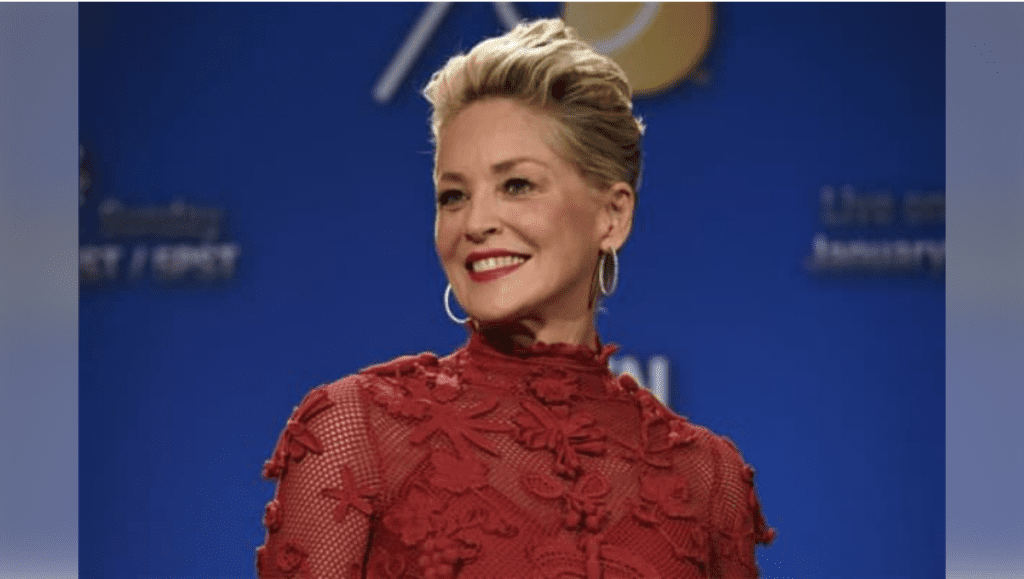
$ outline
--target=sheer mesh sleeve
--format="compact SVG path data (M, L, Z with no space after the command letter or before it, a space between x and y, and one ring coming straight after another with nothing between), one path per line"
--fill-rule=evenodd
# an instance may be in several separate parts
M376 457L369 440L367 424L359 389L360 376L352 376L331 384L313 389L295 410L285 426L272 457L264 466L263 477L278 480L274 499L267 505L264 521L267 531L265 544L257 549L256 563L258 578L317 579L345 579L361 577L372 520L376 510L379 483Z
M763 516L753 483L754 471L743 459L738 450L728 438L717 437L715 443L719 457L717 511L718 515L713 522L711 577L725 579L755 579L760 576L756 561L755 548L757 544L769 544L775 538L775 530L768 527Z

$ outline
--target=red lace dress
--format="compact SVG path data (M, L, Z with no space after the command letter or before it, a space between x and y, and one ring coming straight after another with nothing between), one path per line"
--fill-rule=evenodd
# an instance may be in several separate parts
M598 354L583 346L536 344L528 349L501 350L476 331L464 347L443 359L429 353L399 358L312 390L292 414L263 476L278 480L275 498L265 507L266 542L256 552L260 578L350 579L539 578L623 579L756 578L755 543L770 543L775 533L766 526L753 486L753 472L730 441L675 415L630 377L611 375L606 361L617 347L605 345Z

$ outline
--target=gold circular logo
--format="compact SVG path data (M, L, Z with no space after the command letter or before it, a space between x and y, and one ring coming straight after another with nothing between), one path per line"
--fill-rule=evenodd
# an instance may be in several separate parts
M613 58L624 70L631 82L635 96L651 96L673 87L690 75L700 63L709 48L714 26L714 11L712 3L701 2L632 3L618 2L564 2L562 18L599 52Z

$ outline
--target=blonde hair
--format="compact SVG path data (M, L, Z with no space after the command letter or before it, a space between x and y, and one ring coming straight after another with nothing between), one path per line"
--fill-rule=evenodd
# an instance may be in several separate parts
M567 160L575 164L581 175L597 188L603 190L616 182L624 181L630 185L635 195L641 179L641 138L645 128L641 120L632 115L632 90L624 71L611 59L596 52L559 18L522 22L504 35L481 41L466 54L455 55L433 75L421 93L432 106L431 131L435 149L441 129L469 104L488 97L510 97L549 113L556 122L553 148Z

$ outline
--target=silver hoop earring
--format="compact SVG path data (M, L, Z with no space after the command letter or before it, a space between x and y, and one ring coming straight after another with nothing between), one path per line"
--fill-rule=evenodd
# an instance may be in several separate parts
M452 290L451 284L449 283L446 288L444 295L443 301L446 313L451 320L457 324L463 325L471 318L467 317L463 319L460 319L455 316L450 306L449 301Z
M607 253L603 253L600 260L599 267L599 287L602 294L606 297L612 294L616 289L618 281L618 266L617 257L614 247ZM604 273L606 265L606 257L611 254L613 270L612 282L610 288L606 287Z

